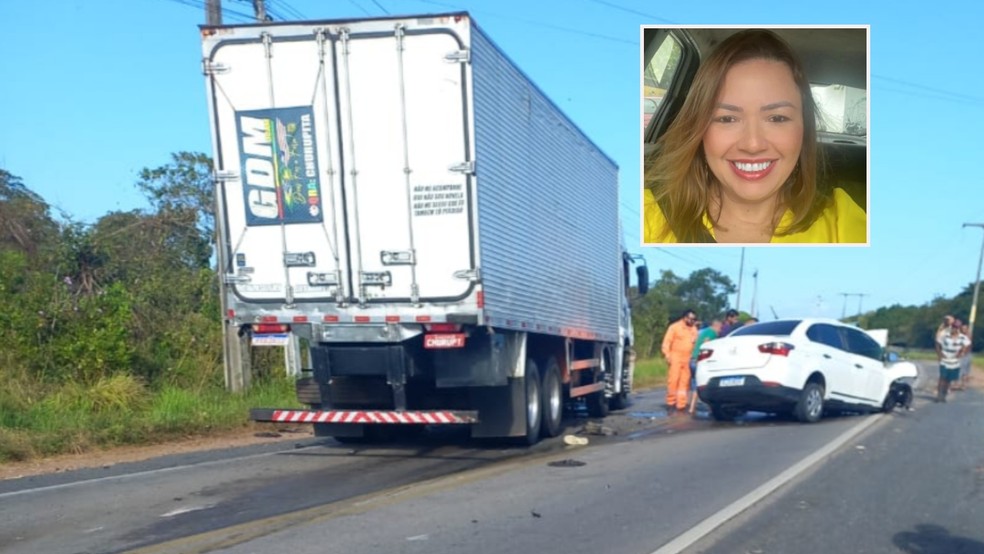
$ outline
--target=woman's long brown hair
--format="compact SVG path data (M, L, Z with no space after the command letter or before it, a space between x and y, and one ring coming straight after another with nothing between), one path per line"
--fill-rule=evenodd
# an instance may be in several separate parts
M806 230L829 204L830 193L818 175L821 166L817 144L818 112L802 65L789 45L774 32L762 29L751 29L737 32L723 41L699 67L689 92L679 113L657 144L646 165L645 179L664 215L668 224L657 240L661 241L672 234L681 243L714 242L702 220L705 213L711 221L717 220L708 211L712 194L719 194L719 185L706 163L702 142L714 112L718 96L728 70L737 63L755 59L763 59L782 62L790 68L795 83L801 94L804 134L798 163L780 191L775 219L776 225L785 207L793 213L793 223L781 229L775 229L774 234L779 236Z

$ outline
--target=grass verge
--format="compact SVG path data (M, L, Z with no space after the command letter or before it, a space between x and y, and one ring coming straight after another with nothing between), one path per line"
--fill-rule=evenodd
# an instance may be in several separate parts
M173 439L249 427L248 410L252 407L299 407L295 397L293 379L283 378L260 380L245 394L230 393L220 386L214 385L193 389L183 389L168 385L152 390L130 376L118 375L87 386L70 383L44 389L34 388L0 387L0 462L18 461L64 453L80 453L94 449L122 445L158 443Z
M633 379L633 388L640 390L652 388L666 384L667 366L665 360L658 358L642 359L636 361Z

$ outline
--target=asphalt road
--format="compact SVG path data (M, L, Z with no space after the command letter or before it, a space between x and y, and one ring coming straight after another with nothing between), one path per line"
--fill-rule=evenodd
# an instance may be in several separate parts
M329 441L299 443L289 450L243 449L169 458L108 469L0 482L0 552L92 553L99 552L428 552L599 552L645 554L657 551L718 552L958 552L962 550L933 550L925 544L980 546L984 529L979 492L984 484L980 393L968 390L942 406L918 397L915 411L884 416L843 416L808 425L760 416L729 424L714 423L707 416L666 418L658 391L639 395L631 408L605 421L618 435L590 437L587 447L568 447L558 438L529 449L469 441L453 433L438 433L406 445L354 448ZM789 469L809 458L822 462L802 476ZM745 505L753 506L715 531L714 527ZM567 431L580 430L575 420Z
M691 553L778 553L789 554L821 552L854 553L984 554L984 396L978 389L953 393L945 404L930 403L931 396L924 391L915 411L897 415L861 437L850 447L756 508L735 519L686 552Z

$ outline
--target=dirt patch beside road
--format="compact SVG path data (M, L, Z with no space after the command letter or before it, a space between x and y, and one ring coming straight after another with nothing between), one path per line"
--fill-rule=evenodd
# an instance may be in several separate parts
M302 426L286 429L278 429L271 424L255 424L249 428L217 435L192 437L165 443L140 446L125 446L76 454L65 454L42 459L19 462L11 462L0 464L0 480L4 480L88 468L108 467L122 463L141 461L167 455L255 445L278 441L289 441L309 438L313 436L310 426Z

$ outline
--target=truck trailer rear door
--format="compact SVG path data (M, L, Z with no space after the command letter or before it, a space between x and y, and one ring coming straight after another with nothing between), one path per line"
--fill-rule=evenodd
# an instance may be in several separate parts
M337 54L342 142L343 185L351 280L355 297L363 301L431 301L457 299L468 293L473 264L469 189L471 170L469 159L466 94L467 67L460 39L447 28L414 29L399 26L389 34L353 31L340 37Z
M475 268L470 191L471 170L466 92L468 71L463 43L452 27L432 26L417 30L401 24L382 32L377 26L361 27L358 22L350 27L326 28L294 26L221 30L205 53L216 138L219 193L226 279L241 299L256 302L336 302L422 301L461 298L469 292Z

